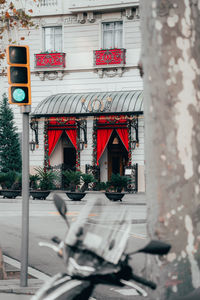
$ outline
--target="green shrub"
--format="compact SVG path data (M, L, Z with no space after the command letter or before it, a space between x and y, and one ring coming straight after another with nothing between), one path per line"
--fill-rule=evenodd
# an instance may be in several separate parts
M30 181L30 188L33 189L37 189L38 187L39 175L37 174L33 174L35 175L30 175L29 179Z
M17 173L14 171L10 171L8 172L2 172L0 176L0 179L2 188L11 189L13 185L16 180L17 176Z
M41 167L37 167L36 169L35 167L36 173L36 174L38 177L39 185L38 183L38 188L42 190L52 190L55 186L55 184L54 183L57 177L55 173L53 171L49 170L47 170Z
M82 179L84 183L88 184L94 182L95 180L94 176L91 174L86 174L88 173L84 174L81 174L81 179Z
M109 187L114 189L115 192L121 192L123 188L127 188L128 183L130 182L130 178L126 176L122 176L119 174L112 174L111 177L110 181L108 181L108 183Z
M67 170L62 172L64 179L64 185L68 187L70 187L71 191L75 191L75 190L80 184L81 173L82 174L80 171L77 171Z
M94 188L96 191L107 190L108 186L109 185L105 182L95 182L95 188Z
M81 174L81 178L84 183L81 189L83 191L87 190L90 183L95 182L95 179L93 175L91 174L87 174L87 173L85 174Z
M12 186L12 189L17 190L21 190L22 188L22 174L20 173L16 173L16 177L14 182Z

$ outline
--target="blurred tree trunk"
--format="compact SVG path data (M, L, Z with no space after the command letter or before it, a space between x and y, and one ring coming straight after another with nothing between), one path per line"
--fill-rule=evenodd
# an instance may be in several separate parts
M172 244L171 253L164 259L155 261L146 267L153 278L158 284L158 288L151 299L170 299L171 294L183 295L200 286L200 1L196 0L140 0L142 41L142 62L144 74L145 108L145 132L147 197L149 208L148 219L149 223L149 233L152 239L156 237Z

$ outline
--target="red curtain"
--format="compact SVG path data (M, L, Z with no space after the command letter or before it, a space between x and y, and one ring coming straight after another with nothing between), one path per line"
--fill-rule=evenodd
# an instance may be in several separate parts
M52 153L61 135L63 131L64 130L48 130L48 143L49 149L48 154L49 158Z
M129 151L128 138L128 129L127 127L121 128L117 128L115 127L119 127L119 123L125 126L127 125L127 119L123 116L117 116L112 115L108 116L100 116L97 123L102 127L101 129L97 129L97 165L99 165L99 160L103 153L108 143L112 133L115 128L118 134L127 151ZM110 124L109 119L111 122L115 120L116 121L114 124L110 125L113 129L106 128ZM105 125L105 129L103 128L104 126Z
M127 151L129 151L128 135L128 129L126 128L122 128L124 129L117 129L117 132L119 136Z
M48 139L49 150L48 154L50 158L50 156L55 148L56 145L63 132L65 131L69 138L76 150L77 148L77 141L76 143L77 136L77 132L76 128L70 128L76 126L75 118L74 119L66 120L66 122L64 117L59 118L60 122L56 120L53 116L49 122ZM59 129L59 127L62 127L62 129ZM75 125L74 126L70 126L73 125Z
M99 165L99 160L105 149L109 141L111 135L113 131L113 129L98 129L97 132L97 165Z
M69 130L65 130L65 131L74 147L75 147L76 150L77 148L77 133L76 129L67 129Z

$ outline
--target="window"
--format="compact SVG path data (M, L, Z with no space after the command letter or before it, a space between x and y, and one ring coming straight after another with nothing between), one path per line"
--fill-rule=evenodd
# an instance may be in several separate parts
M44 30L44 51L53 51L62 52L62 27L60 26L56 26L58 27L45 27Z
M120 21L116 22L106 22L102 24L103 26L103 47L104 49L115 48L122 48L122 27L123 23Z
M43 6L56 6L57 4L57 0L41 0L40 5Z

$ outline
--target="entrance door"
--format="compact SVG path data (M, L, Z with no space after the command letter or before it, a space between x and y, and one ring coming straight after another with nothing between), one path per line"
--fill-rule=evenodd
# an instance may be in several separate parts
M121 140L115 131L114 131L112 135L108 144L108 180L110 180L111 176L113 173L115 174L119 173L120 175L124 175L124 168L127 164L128 160L128 153Z
M76 151L74 147L72 148L64 148L64 168L66 169L75 170L76 164Z

